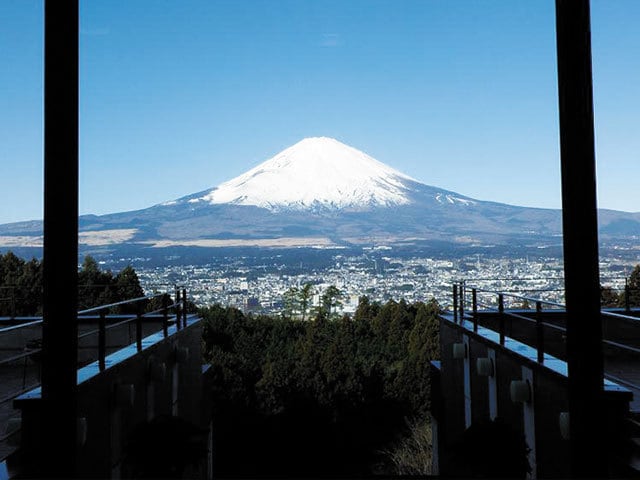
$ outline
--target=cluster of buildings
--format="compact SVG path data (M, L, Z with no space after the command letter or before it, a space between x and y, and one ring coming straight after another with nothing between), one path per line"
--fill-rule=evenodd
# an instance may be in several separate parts
M391 299L410 302L427 301L434 298L445 308L451 303L451 287L454 282L468 280L468 286L484 290L509 291L553 302L563 302L564 288L562 275L563 261L557 258L493 258L480 255L465 256L456 259L408 258L393 255L389 250L382 255L374 257L367 254L349 256L339 253L332 256L330 264L322 268L312 267L295 272L279 257L273 257L271 263L249 257L220 258L206 265L136 267L141 283L147 292L162 291L172 285L180 285L188 289L190 299L200 307L217 303L227 306L234 306L248 312L275 314L283 311L283 295L291 288L300 288L309 283L313 284L311 307L319 305L322 294L332 284L342 292L340 313L354 313L361 295L367 295L371 301L385 302ZM618 290L624 287L624 279L633 267L633 263L621 257L602 258L600 269L604 284Z

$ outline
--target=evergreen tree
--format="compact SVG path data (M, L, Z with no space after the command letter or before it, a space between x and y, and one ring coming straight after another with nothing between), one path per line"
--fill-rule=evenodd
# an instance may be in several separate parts
M164 293L158 296L155 296L147 302L146 312L155 312L164 308L168 306L172 303L171 295ZM157 291L153 293L155 295L158 293ZM190 311L189 313L194 313Z
M117 274L114 280L115 297L116 301L124 301L144 297L144 292L140 284L137 274L133 268L129 265ZM145 310L149 302L145 300L130 304L123 305L118 308L118 313L135 313Z
M610 286L601 286L601 307L616 307L624 305L624 293L622 299Z
M357 308L354 317L356 321L368 320L372 319L376 317L380 309L379 303L374 303L372 304L367 296L360 296Z
M0 254L0 315L7 316L29 316L41 313L42 295L42 262L35 259L27 262L8 251L5 255Z
M23 269L25 262L10 251L3 256L0 269L0 274L5 285L16 285L20 276L22 275Z
M260 464L263 472L283 473L283 465L287 473L330 471L337 473L336 466L371 461L382 446L405 427L405 418L425 418L429 405L428 363L438 355L438 304L434 301L412 304L391 301L380 307L362 296L355 319L345 316L328 317L329 299L322 306L327 312L322 321L302 322L276 317L244 315L238 309L215 306L200 310L204 320L203 339L205 356L211 365L217 434L223 449L218 456L219 472L237 472L248 465ZM268 462L276 470L270 470L264 462ZM255 437L264 431L264 437Z
M292 319L297 312L299 311L300 305L299 293L297 287L290 287L283 295L283 317L287 319Z
M20 310L20 315L42 315L43 283L43 263L35 259L24 263L22 273L18 279L16 286L15 295L16 303Z
M96 260L90 256L86 256L78 274L78 308L82 310L116 302L117 296L114 288L114 280L111 271L102 272Z
M640 307L640 264L635 266L628 279L627 284L628 289L629 293L629 305L632 307Z
M311 298L313 293L312 289L312 285L310 283L306 283L300 291L300 298L299 302L302 315L303 322L306 318L306 316L308 311Z
M0 316L30 316L42 314L43 272L43 262L36 259L26 261L16 256L11 251L4 255L0 254ZM115 278L110 271L103 272L94 258L86 256L78 273L78 302L79 310L144 296L137 274L131 266L126 267ZM120 313L124 309L115 309ZM190 305L192 312L195 307ZM144 302L139 307L144 308Z
M343 293L334 285L330 285L323 294L317 311L316 320L324 320L330 318L332 314L336 313L336 309L342 306L341 300L343 297Z

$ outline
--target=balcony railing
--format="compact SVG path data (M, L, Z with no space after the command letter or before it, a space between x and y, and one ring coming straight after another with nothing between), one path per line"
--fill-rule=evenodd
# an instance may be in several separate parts
M532 468L541 475L570 473L568 463L568 370L566 344L566 307L560 302L539 298L532 292L495 290L466 282L453 284L450 308L442 314L440 323L441 363L433 367L437 372L432 380L435 405L442 405L440 413L436 413L436 425L441 425L449 439L439 445L440 451L455 447L455 440L472 424L500 418L523 434L530 449L528 460ZM606 411L593 413L607 416L608 454L615 469L613 476L629 473L628 467L640 469L640 460L634 465L635 458L640 459L640 452L634 442L640 437L640 388L636 372L640 372L640 308L622 306L601 311L605 368L604 391ZM455 464L444 465L444 473L448 467L455 473Z
M133 353L140 353L143 349L143 339L154 333L161 335L157 340L166 339L173 330L178 331L187 327L188 309L186 288L176 287L171 291L149 295L85 309L78 312L78 365L80 369L95 363L95 373L102 373L109 366L109 356L130 346L134 348ZM20 411L15 409L13 405L15 399L28 393L39 392L41 368L40 362L42 330L42 317L11 317L0 317L0 463L17 448L20 431ZM150 311L144 311L144 307L154 300L161 306ZM111 313L118 310L136 313ZM79 381L83 375L79 369ZM174 293L173 300L169 294Z

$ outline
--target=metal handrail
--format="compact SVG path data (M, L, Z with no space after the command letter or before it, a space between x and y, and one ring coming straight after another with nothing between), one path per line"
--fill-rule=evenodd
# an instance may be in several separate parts
M464 321L465 317L473 319L474 331L477 331L477 309L480 305L485 311L500 314L499 332L500 336L500 345L504 344L505 331L504 318L508 317L537 324L537 335L538 363L544 363L544 357L544 333L542 329L544 327L566 333L566 328L542 320L540 316L543 304L561 308L567 308L564 304L532 297L525 296L513 293L480 288L466 284L466 282L456 282L453 289L454 297L454 322L458 319L457 303L460 299L460 320ZM504 296L535 303L535 308L527 309L523 312L516 312L504 308ZM636 354L640 354L640 348L635 347L610 340L602 339L602 344ZM485 303L477 299L477 292L486 293L498 296L498 308L494 305ZM636 321L640 321L640 318L613 312L600 310L601 317L609 317ZM471 289L473 306L471 314L465 313L462 304L465 300L464 291ZM529 310L536 318L528 318Z
M139 303L144 300L164 297L166 293L154 294L82 310L78 312L77 320L89 318L99 320L98 329L93 329L78 336L78 340L98 333L98 361L100 370L103 371L106 367L105 363L106 353L106 334L108 330L127 324L135 322L136 326L136 344L138 351L142 351L142 326L143 320L159 314L162 321L162 331L166 339L168 335L169 315L169 309L175 309L175 313L171 317L177 329L185 328L187 324L187 299L186 288L179 288L175 286L176 300L152 311L143 313L140 311L136 314L126 314L123 320L107 325L106 322L108 309L122 305ZM33 348L7 358L0 360L0 365L8 364L34 355L41 352L42 348ZM0 334L26 327L43 324L43 319L38 319L29 322L0 329ZM97 311L98 315L86 315Z
M16 393L13 393L1 399L0 400L0 405L2 405L11 401L17 396L21 395L30 391L36 388L41 385L39 383L35 383L23 388Z
M140 316L143 318L148 317L152 315L156 315L162 312L166 309L176 308L174 307L180 306L177 302L163 307L150 312L146 312ZM137 319L137 314L130 314L129 318L126 318L121 321L104 327L108 330L134 321ZM99 331L99 329L93 329L78 336L79 339L92 335ZM78 318L93 319L99 319L101 316L84 316ZM107 306L104 307L106 310Z
M34 348L4 359L0 359L0 366L11 363L24 358L27 358L42 351L42 348ZM105 330L109 330L132 322L137 320L137 314L118 322L105 325ZM78 339L82 339L100 332L100 327L89 331L82 334L78 335ZM143 314L142 317L147 317L151 315L156 315L164 310L163 308ZM42 320L35 322L31 322L27 325L30 325L42 323ZM174 303L165 308L169 309L174 307L178 304ZM11 328L27 326L25 325L20 325ZM100 318L98 317L89 317L92 318ZM7 330L1 330L0 332Z
M35 354L41 352L42 348L33 348L35 349L30 349L19 354L6 358L0 360L0 366L3 365L11 363L16 361L19 360L30 357L30 356Z
M187 328L187 297L186 288L179 288L174 284L175 290L175 301L171 301L169 297L165 297L166 293L159 293L90 308L78 311L76 317L77 321L89 319L98 319L98 329L93 329L78 336L78 340L98 333L98 367L101 372L105 370L107 353L106 342L106 335L108 330L134 322L136 326L136 347L138 352L142 352L142 322L153 317L161 319L162 323L161 331L166 339L169 335L169 322L175 322L175 329ZM41 348L26 348L22 352L0 360L0 365L18 362L24 358L22 388L0 399L0 405L4 405L12 401L18 396L40 386L39 377L29 379L29 383L27 387L27 359L42 352ZM129 304L133 305L156 298L163 298L162 307L143 313L139 307L137 314L114 315L119 321L106 325L107 314L111 308ZM42 325L42 318L32 317L25 317L26 321L0 329L0 334L7 334L18 329ZM19 434L19 430L0 434L0 443L4 443ZM13 323L18 317L11 316L8 320ZM174 314L169 315L169 310L175 310Z
M465 285L465 290L474 290L477 292L488 293L496 295L501 294L509 297L536 303L539 302L543 304L561 308L566 308L566 305L558 302L553 302L553 301L506 292L493 290L479 288L474 286ZM600 310L603 316L609 316L623 319L627 319L636 321L640 321L640 318L632 316L604 310ZM491 305L483 303L482 305L486 306L487 309L492 309ZM481 305L479 301L477 305ZM531 310L535 310L532 307Z
M505 296L508 296L512 298L516 298L521 300L525 300L529 302L540 302L546 305L550 305L562 308L565 308L565 305L560 303L542 299L534 297L530 297L522 295L515 294L507 292L499 292Z
M105 330L109 330L123 325L131 323L137 319L137 314L130 317L115 323L113 323L104 326ZM82 334L78 335L78 339L85 338L100 332L100 327L95 329L91 330ZM98 319L101 317L97 317Z
M639 353L640 355L640 349L634 347L609 340L604 340L603 338L602 342L607 345L634 353Z
M530 302L540 302L546 305L549 305L561 308L567 308L564 304L559 303L534 297L527 296L509 292L492 290L488 289L484 289L476 286L465 284L464 287L467 290L474 290L477 292L488 293L496 295L502 294L502 295L523 300Z
M629 351L635 353L640 353L640 349L616 342L609 340L603 339L604 344ZM503 313L507 316L534 323L538 322L536 320L514 312L504 311ZM618 318L629 319L636 321L640 321L640 319L636 317L632 317L611 312L602 311L600 314L614 316ZM565 332L566 328L547 322L540 322L543 326L560 331ZM496 313L500 313L498 309L490 307L486 309ZM534 310L532 313L536 313Z
M76 312L80 315L103 310L126 304L131 304L140 302L144 300L148 300L159 297L161 297L165 294L156 294L147 296L139 297L133 299L125 300L105 305L98 306Z
M601 310L601 315L606 316L623 319L635 321L640 321L640 318L632 316L604 310Z
M0 328L0 334L13 330L30 326L36 325L42 323L42 319L38 319L40 320L36 320L21 324L17 325L13 325L8 327L2 328Z
M7 441L10 438L16 435L21 431L19 429L12 432L4 434L3 436L0 436L0 443Z

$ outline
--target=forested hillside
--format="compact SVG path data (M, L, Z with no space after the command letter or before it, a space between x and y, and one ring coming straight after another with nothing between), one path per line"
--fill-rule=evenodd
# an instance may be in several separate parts
M438 303L412 303L390 301L381 306L362 296L354 316L340 316L333 310L340 293L336 288L326 291L320 306L308 309L301 294L301 305L295 305L281 316L246 315L234 308L216 305L200 310L204 319L203 340L203 360L210 363L213 386L208 397L213 410L215 441L215 470L218 476L303 476L426 473L429 456L429 361L438 357ZM42 262L34 259L27 262L9 253L0 256L0 315L37 315L42 313ZM79 272L79 310L141 296L143 292L134 269L128 266L117 274L101 270L94 258L86 257Z
M409 432L410 427L426 427L429 404L429 361L438 357L437 313L439 309L436 302L410 304L392 301L382 305L372 304L363 296L354 316L332 319L319 315L307 321L267 316L245 316L238 309L214 306L201 311L205 319L204 340L205 357L213 369L214 387L212 394L216 440L216 471L220 476L237 475L368 475L374 473L395 473L390 453Z

